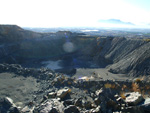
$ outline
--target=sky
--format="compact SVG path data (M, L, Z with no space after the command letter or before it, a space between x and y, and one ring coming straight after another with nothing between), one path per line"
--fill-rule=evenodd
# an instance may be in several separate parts
M146 27L150 28L150 0L0 0L0 24L14 24L18 25L22 27L99 27L104 26L98 21L100 20L115 19L119 19L122 21L126 22L130 22L134 24L139 27Z

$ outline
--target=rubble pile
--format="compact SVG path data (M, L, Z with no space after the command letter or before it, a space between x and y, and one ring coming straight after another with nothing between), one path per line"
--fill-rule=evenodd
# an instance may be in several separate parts
M29 101L25 106L21 107L16 105L16 104L13 100L8 97L2 98L0 100L0 113L115 113L119 112L124 113L130 112L128 113L137 113L135 112L141 113L150 112L150 99L147 94L148 93L142 94L143 90L148 92L150 90L148 82L140 81L134 81L136 82L128 81L117 81L97 79L91 78L93 79L78 79L67 76L60 73L54 73L53 71L46 69L41 69L35 70L37 69L24 68L19 65L15 65L1 64L0 67L1 73L4 72L8 72L15 73L16 77L21 76L31 76L35 77L39 82L41 78L43 80L44 80L47 85L46 89L41 89L43 93L43 98L39 98L40 102L38 102L34 101L34 99Z

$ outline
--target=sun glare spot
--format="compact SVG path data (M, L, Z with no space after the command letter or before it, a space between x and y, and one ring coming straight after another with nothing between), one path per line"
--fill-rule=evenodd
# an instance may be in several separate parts
M74 51L74 44L71 42L66 42L63 46L64 51L69 53Z

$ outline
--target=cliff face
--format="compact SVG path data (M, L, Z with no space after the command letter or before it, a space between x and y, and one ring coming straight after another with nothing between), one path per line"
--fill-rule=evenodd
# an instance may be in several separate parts
M81 50L83 55L82 57L87 59L87 57L90 57L90 60L94 61L96 63L101 67L104 68L108 68L110 72L118 74L117 73L129 74L130 76L150 75L150 42L145 41L142 39L136 39L118 38L108 37L106 38L98 38L96 39L86 47Z
M150 43L143 40L137 39L116 38L111 38L113 39L101 39L97 42L102 42L96 47L98 48L102 51L96 53L98 54L95 56L97 60L97 61L101 61L100 57L101 58L102 57L109 61L111 61L111 64L106 66L108 68L110 72L117 73L122 73L126 74L128 73L133 76L145 75L149 75L150 73L150 60L149 62L150 56Z
M143 75L150 75L150 43L147 43L141 42L138 44L140 45L135 48L135 49L131 51L125 56L117 62L116 62L112 65L109 67L111 72L118 73L131 73L129 74L134 76ZM131 46L129 45L128 45L126 46ZM143 43L145 44L142 44Z
M26 58L27 60L32 59L36 60L37 59L48 59L55 58L55 60L60 60L58 59L64 60L68 63L65 64L78 65L78 68L85 63L90 62L94 62L100 67L104 68L108 68L110 72L115 73L121 73L128 74L133 76L146 75L150 75L150 42L146 41L142 39L138 39L116 38L111 37L103 38L98 38L94 36L87 36L82 34L76 33L72 33L68 31L62 31L55 33L38 33L25 30L17 26L4 25L0 25L0 63L17 63L24 62ZM69 52L64 50L69 48ZM75 62L77 64L71 64ZM71 47L71 52L70 50Z

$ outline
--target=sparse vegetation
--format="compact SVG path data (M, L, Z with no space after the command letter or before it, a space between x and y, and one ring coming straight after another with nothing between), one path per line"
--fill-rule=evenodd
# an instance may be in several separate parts
M120 95L122 99L126 99L125 92L120 92Z
M132 84L132 88L131 91L138 92L140 92L139 85L139 84L133 82Z
M142 39L146 42L150 42L150 41L149 37L148 39Z

